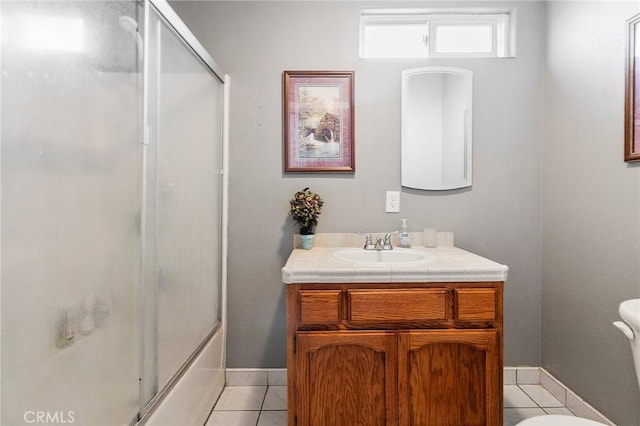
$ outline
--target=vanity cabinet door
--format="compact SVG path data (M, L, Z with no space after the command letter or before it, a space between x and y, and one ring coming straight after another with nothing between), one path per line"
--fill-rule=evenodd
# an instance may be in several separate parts
M502 424L502 398L500 380L501 369L497 330L409 330L398 332L398 378L399 426L415 425L466 426L498 426Z
M295 392L297 425L314 426L318 425L329 426L397 426L397 344L396 331L333 331L331 332L296 332L296 374L297 378Z

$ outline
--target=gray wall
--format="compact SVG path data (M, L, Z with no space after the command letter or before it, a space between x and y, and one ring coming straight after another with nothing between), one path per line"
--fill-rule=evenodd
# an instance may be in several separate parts
M455 231L457 245L510 266L510 275L505 294L505 365L542 365L620 425L639 424L638 393L628 342L611 324L617 317L617 304L627 298L640 296L640 166L622 163L624 72L624 21L638 10L637 3L552 2L493 3L518 6L518 55L516 59L434 60L366 60L358 58L358 14L361 7L433 6L437 3L363 2L173 2L173 6L225 71L231 75L231 130L229 324L228 367L285 367L285 300L279 272L292 248L293 223L287 216L289 197L306 185L319 192L326 202L317 232L386 231L396 229L405 217L414 231L428 226ZM400 70L423 65L456 65L474 71L474 184L471 189L436 193L402 189L400 215L384 213L385 190L400 190L399 150ZM286 175L282 173L282 72L286 70L355 70L356 175Z
M542 366L619 425L640 425L640 398L628 340L610 323L618 319L617 308L621 300L640 297L640 164L631 165L623 163L623 132L625 20L639 11L638 3L553 2L547 5L547 39L545 68L543 204L543 291Z
M507 365L540 365L541 244L541 152L542 34L544 6L531 2L518 3L518 55L517 59L435 60L366 60L358 58L358 10L373 3L343 2L175 2L174 8L231 78L230 181L230 231L228 367L285 367L285 294L280 271L292 249L292 235L296 230L287 214L289 197L297 190L309 186L323 196L326 205L319 221L318 232L392 231L399 228L401 218L406 218L413 231L429 226L455 232L457 245L511 267L505 295L505 360ZM400 214L385 214L385 190L400 190L400 71L410 67L442 64L470 69L474 72L474 184L470 190L431 192L402 189ZM282 171L282 72L286 70L355 70L355 119L356 175L285 175ZM431 6L435 3L374 2L374 7Z
M228 289L228 368L250 368L285 367L285 292L280 271L292 249L292 235L296 230L288 213L288 200L295 191L309 186L324 197L325 207L319 221L318 232L391 231L399 228L401 218L407 218L412 231L429 226L455 232L457 245L511 267L505 294L505 365L540 365L541 283L541 122L543 5L532 2L518 3L518 55L517 59L435 60L366 60L358 58L358 20L361 7L431 6L435 3L283 2L177 2L173 3L174 8L225 71L231 75L230 184L230 255ZM402 189L400 214L385 214L385 190L400 190L400 73L403 69L427 65L459 66L474 71L474 183L472 189L443 192L430 192ZM284 70L355 70L355 119L356 173L352 175L282 174L282 74Z

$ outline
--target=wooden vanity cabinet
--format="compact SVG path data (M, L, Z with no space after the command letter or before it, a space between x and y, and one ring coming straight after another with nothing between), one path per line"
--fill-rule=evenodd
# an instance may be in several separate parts
M374 284L287 284L288 422L290 426L396 426L445 426L502 425L502 282L480 282L474 283Z

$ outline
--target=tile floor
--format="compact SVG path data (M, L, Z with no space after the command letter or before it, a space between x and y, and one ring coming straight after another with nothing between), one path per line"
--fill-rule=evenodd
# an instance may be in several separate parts
M226 386L215 406L205 426L287 426L287 386Z
M287 386L227 386L217 402L205 426L287 426ZM514 384L504 386L504 426L512 426L526 418L546 414L558 414L573 415L562 403L540 385Z

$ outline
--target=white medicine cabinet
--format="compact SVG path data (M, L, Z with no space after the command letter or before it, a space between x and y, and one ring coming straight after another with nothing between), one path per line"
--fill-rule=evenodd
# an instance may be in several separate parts
M405 187L426 190L449 190L472 186L472 121L473 79L471 70L449 67L422 67L402 70L401 109L401 184Z

